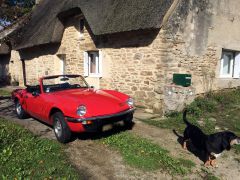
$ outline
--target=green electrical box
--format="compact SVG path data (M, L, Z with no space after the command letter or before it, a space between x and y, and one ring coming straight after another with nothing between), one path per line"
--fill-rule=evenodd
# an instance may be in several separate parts
M191 86L191 81L192 77L191 74L173 74L173 82L174 84L186 87Z

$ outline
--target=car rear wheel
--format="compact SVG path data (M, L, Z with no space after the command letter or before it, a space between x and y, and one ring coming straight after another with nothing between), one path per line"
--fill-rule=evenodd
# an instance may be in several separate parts
M28 115L22 107L21 102L20 104L19 100L16 100L15 103L15 111L17 115L17 116L19 119L23 119L28 117Z
M53 127L55 135L58 141L62 143L66 143L70 141L71 140L71 136L72 134L66 122L65 122L63 114L61 112L57 112L55 113L54 113L52 117L53 117Z
M133 126L133 114L129 114L125 119L123 122L124 122L124 125L127 129L131 129Z

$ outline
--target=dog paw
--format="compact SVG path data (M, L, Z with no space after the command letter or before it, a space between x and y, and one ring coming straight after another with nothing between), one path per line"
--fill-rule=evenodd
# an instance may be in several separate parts
M216 160L210 160L210 165L215 168L219 167L218 166L216 163Z
M210 167L211 164L210 161L206 161L204 164L205 167Z

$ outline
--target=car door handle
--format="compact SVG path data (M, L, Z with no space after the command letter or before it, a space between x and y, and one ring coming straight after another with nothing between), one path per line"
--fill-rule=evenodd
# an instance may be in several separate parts
M25 97L24 95L24 98L28 98L27 94Z

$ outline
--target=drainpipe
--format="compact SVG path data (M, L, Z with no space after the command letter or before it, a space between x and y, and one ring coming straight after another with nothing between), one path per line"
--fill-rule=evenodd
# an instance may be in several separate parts
M21 59L22 64L23 76L24 86L26 86L27 85L26 80L26 74L25 61L24 59Z

